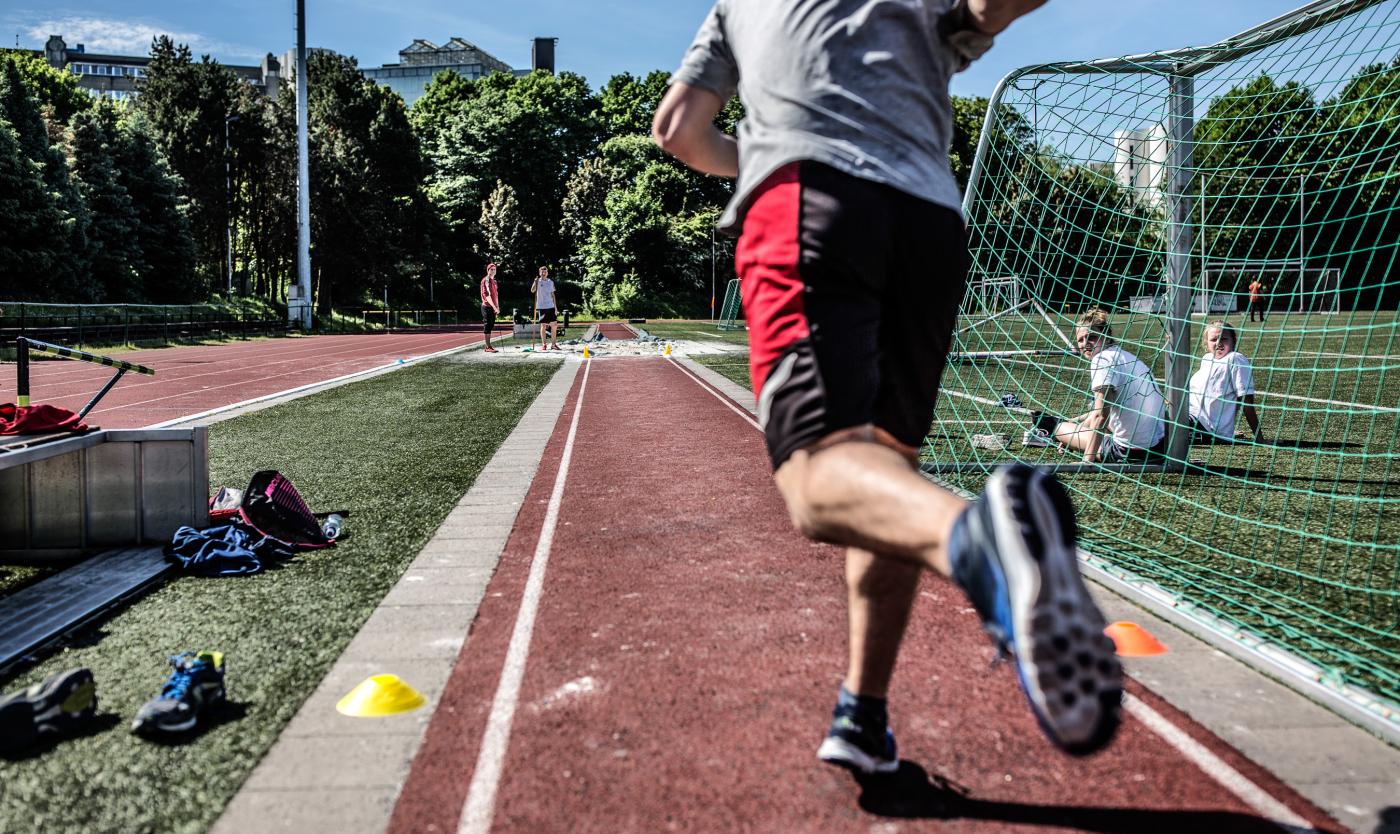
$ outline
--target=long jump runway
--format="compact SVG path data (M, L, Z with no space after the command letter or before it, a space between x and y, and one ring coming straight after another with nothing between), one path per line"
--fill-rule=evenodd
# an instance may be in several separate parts
M1068 759L1042 738L1007 664L993 665L993 651L961 593L944 581L925 577L892 690L892 725L900 742L901 772L864 784L814 759L844 667L845 594L840 550L807 542L792 532L771 479L762 439L751 417L678 364L659 358L594 360L580 373L394 810L392 832L949 831L1242 832L1342 829L1271 775L1134 683L1124 727L1110 750L1086 760Z
M159 423L396 362L480 342L482 333L455 332L426 334L376 334L332 335L274 339L207 346L166 348L119 354L119 358L156 369L155 377L127 373L88 416L86 422L105 428L137 428ZM110 368L72 360L42 361L31 358L31 394L34 401L79 411L113 374ZM0 366L0 402L14 402L16 381L13 362Z

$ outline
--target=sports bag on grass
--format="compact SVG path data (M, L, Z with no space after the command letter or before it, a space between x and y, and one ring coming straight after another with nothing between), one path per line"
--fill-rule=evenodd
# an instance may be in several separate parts
M256 472L242 498L239 513L245 523L262 534L293 548L323 548L335 544L326 537L318 520L289 480L279 472L272 470Z

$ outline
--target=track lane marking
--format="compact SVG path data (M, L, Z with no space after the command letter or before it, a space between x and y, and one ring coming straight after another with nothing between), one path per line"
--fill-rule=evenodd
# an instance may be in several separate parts
M669 362L703 389L719 400L724 405L743 419L754 428L762 432L763 428L747 411L743 410L736 405L726 396L715 390L698 377L681 365L673 357L665 357Z
M494 816L494 806L506 755L544 582L545 571L549 559L592 363L587 361L571 422L512 634L459 824L459 834L488 834Z
M1124 693L1123 700L1124 708L1152 732L1198 767L1201 771L1267 820L1291 834L1317 831L1313 826L1269 793L1232 767L1148 705L1129 693ZM741 411L728 397L717 391L687 369L668 357L672 363L699 386L710 393L756 428L759 424L746 413Z

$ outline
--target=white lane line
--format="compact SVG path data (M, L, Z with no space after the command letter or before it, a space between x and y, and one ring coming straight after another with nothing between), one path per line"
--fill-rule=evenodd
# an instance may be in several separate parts
M737 406L726 396L715 390L694 374L670 357L666 357L671 364L692 380L704 390L708 392L735 413L756 429L762 432L762 426L746 411Z
M1125 693L1123 699L1125 709L1219 784L1261 815L1290 832L1315 832L1314 828L1305 820L1218 757L1135 696ZM716 392L687 370L680 368L695 382L737 412L738 408L726 397ZM757 428L757 423L743 413L749 422Z
M467 350L475 345L467 345L447 349L429 354L407 358L401 362L395 362L321 381L306 384L275 393L264 395L190 415L180 417L147 426L144 428L163 428L221 414L233 410L285 397L293 397L304 392L308 393L313 389L332 388L368 376L377 375L431 359ZM185 392L185 394L171 396L176 397L198 392Z
M539 603L542 595L545 572L551 550L592 363L587 361L570 426L512 634L458 829L459 834L487 834L492 824L495 802L527 660Z
M1123 705L1126 710L1209 776L1262 816L1288 831L1311 832L1315 830L1308 822L1217 756L1140 699L1129 693L1124 693Z

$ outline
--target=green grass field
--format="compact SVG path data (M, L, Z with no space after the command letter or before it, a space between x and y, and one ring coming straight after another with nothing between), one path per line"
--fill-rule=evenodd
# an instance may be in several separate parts
M1062 477L1075 497L1085 549L1186 596L1192 602L1279 642L1328 669L1330 675L1400 702L1400 500L1395 483L1400 481L1400 334L1394 312L1311 316L1272 314L1265 326L1230 317L1241 331L1239 348L1253 363L1261 418L1268 443L1192 447L1187 472L1066 474ZM1000 394L1011 391L1027 405L1065 415L1082 413L1089 405L1087 362L1065 353L950 362L923 457L926 461L994 464L1018 458L1048 464L1078 462L1078 457L1019 445L1028 418L999 406ZM1056 350L1065 344L1047 321L1014 314L975 326L960 335L958 351ZM1163 330L1159 316L1123 315L1113 321L1122 344L1164 375ZM697 356L698 360L740 384L749 386L746 356ZM971 447L972 434L1006 434L1013 440L1005 451L991 452ZM981 471L942 475L952 484L976 492L986 475ZM1056 315L1058 330L1072 337L1072 321ZM1195 318L1193 324L1196 345L1204 319Z
M557 368L557 363L491 363L444 360L359 382L212 426L210 439L212 483L243 486L255 470L274 467L286 473L315 509L350 508L349 538L330 551L301 556L252 578L177 579L76 639L69 647L2 684L6 692L62 669L88 665L96 676L101 714L88 734L0 763L0 831L9 833L66 831L203 831L210 825L378 603L476 477ZM166 656L187 649L223 650L227 656L229 705L208 729L182 744L153 744L131 735L126 728L138 706L157 693L168 674Z

